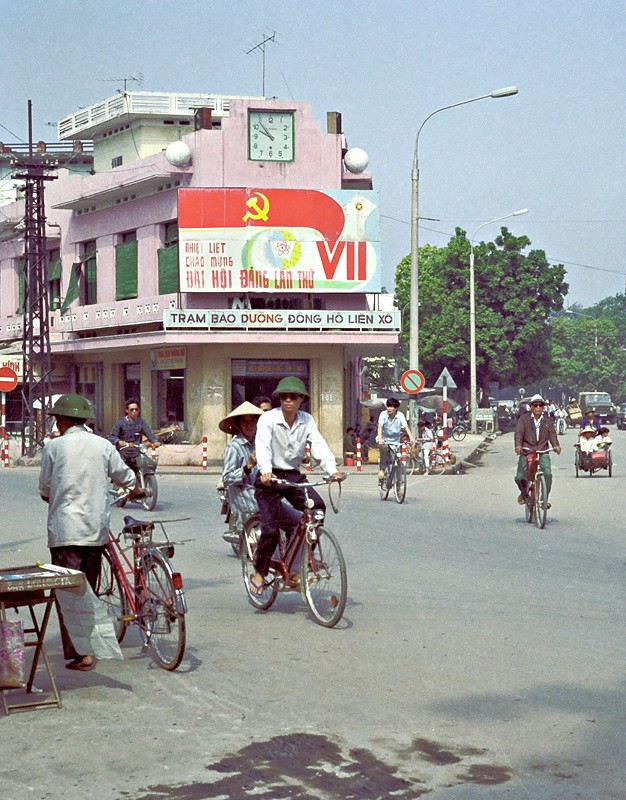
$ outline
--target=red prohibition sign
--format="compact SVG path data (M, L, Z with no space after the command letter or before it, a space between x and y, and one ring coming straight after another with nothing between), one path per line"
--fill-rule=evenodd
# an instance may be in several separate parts
M409 369L403 373L400 379L400 385L405 392L409 394L417 394L425 387L425 379L423 375L420 371L413 369Z
M0 368L0 392L9 392L15 389L17 385L18 379L16 372L9 367L4 366Z

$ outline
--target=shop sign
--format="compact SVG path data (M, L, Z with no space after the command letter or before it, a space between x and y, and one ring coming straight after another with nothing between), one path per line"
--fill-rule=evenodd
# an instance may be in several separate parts
M304 311L290 310L218 309L196 310L177 310L169 309L164 312L164 326L165 330L178 329L201 329L210 330L239 328L247 330L286 330L293 329L321 331L326 330L365 330L381 332L400 332L401 316L399 311L356 311L342 310L338 311L324 310Z
M16 373L19 382L23 381L23 376L24 372L23 367L23 358L21 354L16 353L14 354L8 354L0 355L0 368L8 368L12 370Z
M231 189L185 188L178 191L179 254L180 291L185 292L290 292L316 293L379 292L381 287L380 213L377 193L370 190L357 190Z
M278 378L286 376L294 376L302 378L304 380L308 379L308 370L309 364L308 360L294 359L234 359L231 365L232 377L274 377Z
M151 370L165 370L186 369L186 347L182 346L176 347L172 346L155 348L150 350L151 366Z

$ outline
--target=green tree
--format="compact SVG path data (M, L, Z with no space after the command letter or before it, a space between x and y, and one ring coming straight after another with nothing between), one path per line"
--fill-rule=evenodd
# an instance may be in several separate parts
M527 236L515 237L504 227L493 243L481 243L474 247L475 265L477 384L486 400L490 381L498 381L503 385L534 382L554 373L549 346L549 316L562 308L567 288L564 265L549 265L543 250L531 250L526 256L521 252L531 245ZM445 249L428 246L420 248L419 301L419 334L420 368L431 384L444 366L448 367L458 385L469 388L470 381L469 314L469 261L470 245L465 232L458 228ZM410 260L407 256L396 268L396 303L404 312L409 308ZM404 353L408 352L409 314L403 313L403 337Z
M550 342L552 360L555 365L554 382L561 383L573 396L582 391L602 390L610 392L614 400L625 394L626 354L623 348L624 339L615 321L608 316L595 316L593 308L583 311L576 311L570 316L560 316L553 318L551 323L552 331Z

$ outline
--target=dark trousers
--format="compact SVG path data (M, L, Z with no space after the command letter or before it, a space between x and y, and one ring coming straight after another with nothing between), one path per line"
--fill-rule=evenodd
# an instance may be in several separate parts
M100 572L102 553L105 546L67 546L50 548L52 564L63 567L82 571L91 587L95 592ZM64 622L61 610L57 601L56 605L63 648L64 658L70 660L80 657L85 654L77 653L74 647Z
M257 545L255 566L260 575L265 577L268 573L272 557L279 540L279 532L281 528L286 531L288 536L292 533L295 527L293 514L288 512L289 507L283 502L283 498L300 511L305 510L305 499L303 491L273 484L266 486L262 484L258 475L255 485L255 494L261 518L262 534ZM281 478L293 483L307 483L307 477L298 470L284 470L274 469L273 471L277 478ZM309 498L314 502L314 508L325 511L326 507L320 495L313 489L308 489Z

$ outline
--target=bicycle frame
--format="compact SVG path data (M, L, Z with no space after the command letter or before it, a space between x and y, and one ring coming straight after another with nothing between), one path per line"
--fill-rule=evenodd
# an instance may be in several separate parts
M526 502L526 518L529 523L535 523L538 528L543 529L546 523L548 502L545 477L539 456L550 452L552 448L540 451L525 448L527 489Z
M317 483L294 483L277 479L276 485L304 491L305 507L295 530L287 540L281 531L278 541L277 549L270 563L270 569L264 580L262 594L251 593L250 582L255 572L254 558L257 543L252 534L260 527L260 518L257 513L245 521L242 540L241 555L244 584L249 598L253 605L262 610L270 609L279 591L300 591L317 622L326 627L332 627L340 620L344 610L347 596L347 580L345 562L339 546L333 534L323 526L325 514L322 510L314 507L308 491L312 487L341 481L325 479ZM338 507L331 497L329 501L336 514Z

